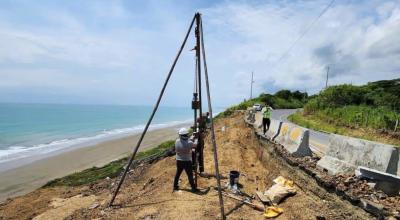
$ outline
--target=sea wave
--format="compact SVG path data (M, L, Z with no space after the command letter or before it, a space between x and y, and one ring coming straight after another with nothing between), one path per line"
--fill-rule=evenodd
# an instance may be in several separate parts
M56 152L61 152L65 150L73 149L75 147L79 147L88 146L108 140L119 138L130 135L139 133L144 130L145 125L139 125L134 127L105 130L95 135L76 138L70 139L65 139L55 140L51 142L47 143L39 144L31 146L9 146L8 148L0 150L0 163L8 162L25 158L34 156L38 156ZM155 130L187 123L192 120L185 120L183 121L173 121L166 123L155 124L150 126L148 130Z

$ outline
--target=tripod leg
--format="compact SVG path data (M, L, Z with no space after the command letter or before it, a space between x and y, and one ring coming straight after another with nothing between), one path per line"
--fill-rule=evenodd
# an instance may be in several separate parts
M133 151L128 163L118 184L116 190L115 190L111 199L108 206L112 206L115 199L130 168L132 164L138 150L149 127L158 108L165 91L167 85L174 69L177 62L183 50L186 43L195 20L196 19L196 15L195 15L192 20L181 46L169 71L166 79L158 97L157 101L155 105L148 121Z
M225 214L224 213L224 205L222 195L221 183L220 178L218 159L217 149L216 142L215 132L213 118L211 99L210 89L208 75L204 45L203 29L201 19L200 20L200 28L202 52L203 60L204 64L204 68L206 87L208 103L208 107L210 116L211 134L211 138L212 142L215 168L215 171L217 179L218 190L220 206L221 214L222 219L225 220L226 218Z

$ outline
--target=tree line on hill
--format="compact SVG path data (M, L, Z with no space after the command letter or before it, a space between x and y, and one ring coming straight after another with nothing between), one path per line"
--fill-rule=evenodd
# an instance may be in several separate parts
M362 127L375 129L396 130L399 125L400 113L400 79L394 79L392 80L383 80L369 83L365 85L358 86L347 84L331 86L317 94L310 97L304 108L304 115L315 115L324 120L338 125L350 127Z
M270 106L275 109L291 109L302 108L308 99L308 94L305 92L295 91L293 92L289 90L280 90L274 94L262 93L257 97L252 99L246 100L237 105L231 107L220 113L217 117L223 117L231 115L235 110L245 110L249 107L251 107L256 104L266 105Z
M275 109L287 109L304 108L303 114L316 116L322 120L340 126L344 126L352 128L359 127L396 131L400 130L400 79L395 79L391 80L383 80L369 83L365 85L358 86L349 84L331 86L317 94L310 96L305 92L285 90L280 90L274 94L262 93L258 97L244 101L237 105L230 107L224 112L219 115L224 116L230 115L235 110L244 110L256 104L268 105Z

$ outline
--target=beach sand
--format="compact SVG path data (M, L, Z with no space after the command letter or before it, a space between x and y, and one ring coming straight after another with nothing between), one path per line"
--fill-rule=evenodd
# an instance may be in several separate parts
M0 201L28 193L42 186L49 181L58 178L65 176L72 173L96 166L102 166L112 161L128 155L136 144L139 138L140 134L136 134L122 138L110 140L90 146L79 148L56 155L52 156L18 167L0 173ZM146 135L139 151L153 147L167 140L174 139L177 137L176 130L183 125L178 125L166 128L149 131Z

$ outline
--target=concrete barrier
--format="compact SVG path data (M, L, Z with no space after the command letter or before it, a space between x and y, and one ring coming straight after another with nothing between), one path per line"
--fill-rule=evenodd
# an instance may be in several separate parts
M255 110L251 109L248 109L245 114L245 122L252 125L253 123L254 125L255 119Z
M398 160L397 172L397 176L400 176L400 149L398 149L398 158L397 156Z
M255 122L253 125L256 133L260 136L267 139L268 140L273 141L273 140L277 135L278 137L279 132L282 122L277 120L271 119L271 123L270 126L265 135L263 133L263 124L262 126L263 117L261 112L256 112L255 115Z
M282 122L277 120L271 119L271 123L269 128L266 133L266 136L268 140L274 141L274 140L279 134L281 128Z
M357 169L358 172L362 177L367 178L376 182L375 187L373 188L380 190L381 190L390 196L395 196L399 195L400 189L400 176L398 176L394 175L368 168L359 166Z
M262 130L262 116L261 112L257 111L254 116L255 121L253 125L254 128L256 132L258 132Z
M274 140L278 143L284 146L284 148L290 152L292 154L296 156L311 156L312 152L309 146L309 130L295 125L290 123L283 122L280 129L279 134Z
M251 110L250 117L250 123L254 125L256 118L255 120L256 111L255 110Z
M371 141L354 138L333 134L331 134L329 148L325 156L324 156L317 162L317 167L326 171L330 174L347 173L353 173L358 166L361 166L396 175L400 175L399 153L399 149L394 146Z

